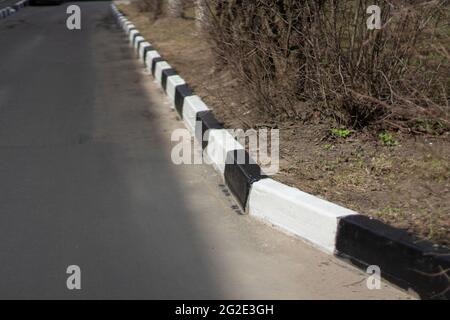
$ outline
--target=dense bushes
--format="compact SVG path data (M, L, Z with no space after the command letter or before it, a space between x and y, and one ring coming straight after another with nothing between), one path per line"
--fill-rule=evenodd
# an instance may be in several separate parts
M369 16L366 12L367 7L377 1L357 0L339 1L327 0L257 0L253 1L237 0L209 0L209 34L220 62L230 66L248 87L257 106L271 116L306 117L313 111L319 110L324 117L334 119L341 124L350 127L361 127L374 124L412 131L427 131L439 132L448 129L449 123L450 65L449 58L450 34L448 1L378 1L382 11L382 29L370 31L365 23Z
M205 4L200 11L207 19L202 25L212 44L220 65L227 67L238 77L247 88L255 105L270 117L286 117L307 120L311 114L320 114L323 119L330 119L345 127L359 128L369 126L400 129L405 131L441 133L450 129L450 9L449 0L342 0L142 0L137 3L141 11L149 11L153 20L163 14ZM381 6L382 28L378 30L369 30L366 24L368 7L374 4ZM176 10L177 4L183 8Z

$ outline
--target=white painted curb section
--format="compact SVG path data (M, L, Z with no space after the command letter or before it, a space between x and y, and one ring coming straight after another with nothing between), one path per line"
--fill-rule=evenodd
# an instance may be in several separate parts
M167 79L166 88L166 92L169 98L170 102L173 102L171 103L175 104L175 92L176 86L186 84L185 80L178 75L172 75L174 76L169 76Z
M165 61L161 61L157 63L155 69L155 79L157 83L161 86L162 71L166 69L170 69L172 67Z
M155 50L153 50L148 52L147 51L146 62L147 70L150 74L152 72L151 67L152 69L152 65L153 59L161 57L159 53Z
M134 29L130 31L129 34L129 39L130 45L134 47L134 39L133 39L135 35L139 34L139 31L135 29Z
M130 25L135 26L127 19L125 19L123 23L123 28L125 32L128 32L128 26Z
M120 23L119 21L120 26L124 32L126 31L125 28L126 23L129 22L126 18L122 18L124 19L121 19Z
M213 165L223 176L225 169L226 158L229 151L235 150L239 150L244 149L242 145L225 129L213 129L209 131L208 145L206 149L207 150L207 154Z
M137 36L135 39L135 40L133 45L137 52L138 52L140 43L140 41L144 41L145 40L144 37L140 36Z
M186 97L184 99L183 107L182 112L183 110L183 120L186 126L195 137L199 137L198 136L195 131L196 129L196 117L198 112L205 111L209 110L205 103L201 99L201 98L196 95L192 96Z
M141 43L141 44L139 48L139 58L142 60L144 58L144 54L145 48L149 47L152 45L148 42L145 42Z
M252 184L248 202L248 206L249 214L279 227L314 244L319 248L329 253L333 253L335 248L335 240L339 218L358 213L337 205L283 184L271 179L263 179Z
M129 34L131 29L136 28L134 25L135 24L130 23L126 23L124 28L127 34Z
M126 18L122 16L122 17L119 18L119 23L122 28L123 30L124 28L124 26L127 21L128 23L128 19L126 19Z

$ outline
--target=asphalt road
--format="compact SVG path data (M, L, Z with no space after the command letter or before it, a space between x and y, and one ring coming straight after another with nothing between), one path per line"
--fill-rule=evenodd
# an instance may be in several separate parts
M30 7L0 22L0 298L114 298L268 298L349 298L377 298L386 299L409 298L406 294L386 284L379 290L368 291L365 284L366 275L342 262L249 217L240 215L233 208L234 204L217 174L208 166L174 166L170 159L172 130L182 126L158 89L136 60L122 33L114 23L108 2L82 2L82 31L68 31L65 26L67 5ZM81 267L81 290L68 290L66 269L70 264Z

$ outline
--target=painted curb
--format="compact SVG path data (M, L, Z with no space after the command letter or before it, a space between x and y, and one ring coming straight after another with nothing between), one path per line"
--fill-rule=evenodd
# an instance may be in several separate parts
M175 89L175 100L174 104L176 109L181 116L183 116L183 111L185 99L189 97L194 95L192 91L188 85L186 84L181 84L183 85L178 85Z
M179 86L184 85L186 84L185 80L178 75L177 75L175 70L173 69L167 69L163 71L162 80L162 85L170 101L175 106L176 88ZM178 112L183 116L181 117L185 118L185 113L184 111L186 107L185 104L185 100L183 97L183 104L181 110ZM201 100L193 102L194 104L197 103L195 102L202 103Z
M21 1L20 1L11 6L0 9L0 19L3 19L7 17L16 13L23 8L28 5L28 0L23 0Z
M384 278L405 289L413 289L424 299L450 299L450 281L447 273L437 274L442 270L450 270L450 249L436 246L432 244L420 245L407 232L394 228L376 220L268 178L263 175L259 166L253 162L244 148L223 126L214 116L213 112L203 102L200 97L196 96L185 82L170 65L140 34L134 25L112 4L111 6L118 23L127 34L129 42L148 71L165 92L188 129L201 144L213 166L222 176L226 184L242 208L250 215L274 225L283 230L307 241L323 251L345 259L361 269L371 265L378 265Z
M202 126L198 127L197 124L198 115L202 112L206 112L209 110L208 108L201 99L198 95L186 96L188 97L183 98L182 111L182 117L184 122L186 126L190 131L197 139L197 141L202 141ZM203 123L200 120L199 123ZM174 101L175 104L175 98Z
M224 173L224 177L226 184L234 195L242 208L249 210L250 205L247 206L248 198L253 184L262 179L268 180L262 173L260 166L253 161L248 152L242 149L238 150L234 149L234 150L227 152Z
M210 129L206 149L206 153L211 161L212 164L221 175L226 179L225 175L225 167L227 159L227 154L231 151L240 150L244 151L244 147L225 129Z
M209 137L209 133L214 129L221 129L223 128L223 124L218 121L210 110L206 110L197 113L196 116L197 121L202 124L201 125L201 130L197 131L196 132L196 138L198 141L202 141L202 149L206 149L208 143ZM202 139L203 136L203 141Z
M253 184L250 194L249 207L249 214L260 218L288 231L293 234L300 235L307 240L328 253L333 253L335 249L335 242L339 220L342 217L358 214L355 212L306 193L271 179L264 179Z
M164 89L163 82L162 84L162 79L163 71L165 70L172 69L172 67L166 62L168 61L161 60L163 61L158 61L155 65L154 73L153 74L156 82Z
M377 265L381 268L384 278L407 290L411 288L418 293L425 299L450 298L449 293L444 290L450 290L450 283L448 277L435 275L443 270L450 270L450 258L449 251L438 247L430 242L418 239L405 231L394 228L375 219L360 215L343 217L339 222L336 243L337 255L347 259L353 264L364 269L371 265Z

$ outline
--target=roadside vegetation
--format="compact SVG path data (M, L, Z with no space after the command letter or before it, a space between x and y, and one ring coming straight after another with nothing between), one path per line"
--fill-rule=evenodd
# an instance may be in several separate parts
M450 110L448 97L450 93L450 63L448 47L450 32L450 13L447 1L396 1L396 6L390 1L355 0L341 1L308 0L287 1L259 0L250 2L240 1L209 1L211 12L209 32L217 58L247 85L254 101L263 112L271 116L295 119L309 119L311 112L319 111L321 116L347 128L357 129L364 128L399 130L406 132L441 134L450 128ZM366 9L375 2L381 7L382 28L378 30L369 30L366 24L367 17Z
M152 43L170 62L214 111L228 128L280 128L281 171L275 179L404 229L443 245L450 245L450 1L370 1L362 0L342 1L306 0L298 1L280 0L236 1L173 1L141 0L120 7ZM382 26L381 30L368 30L366 8L374 3L381 7Z

